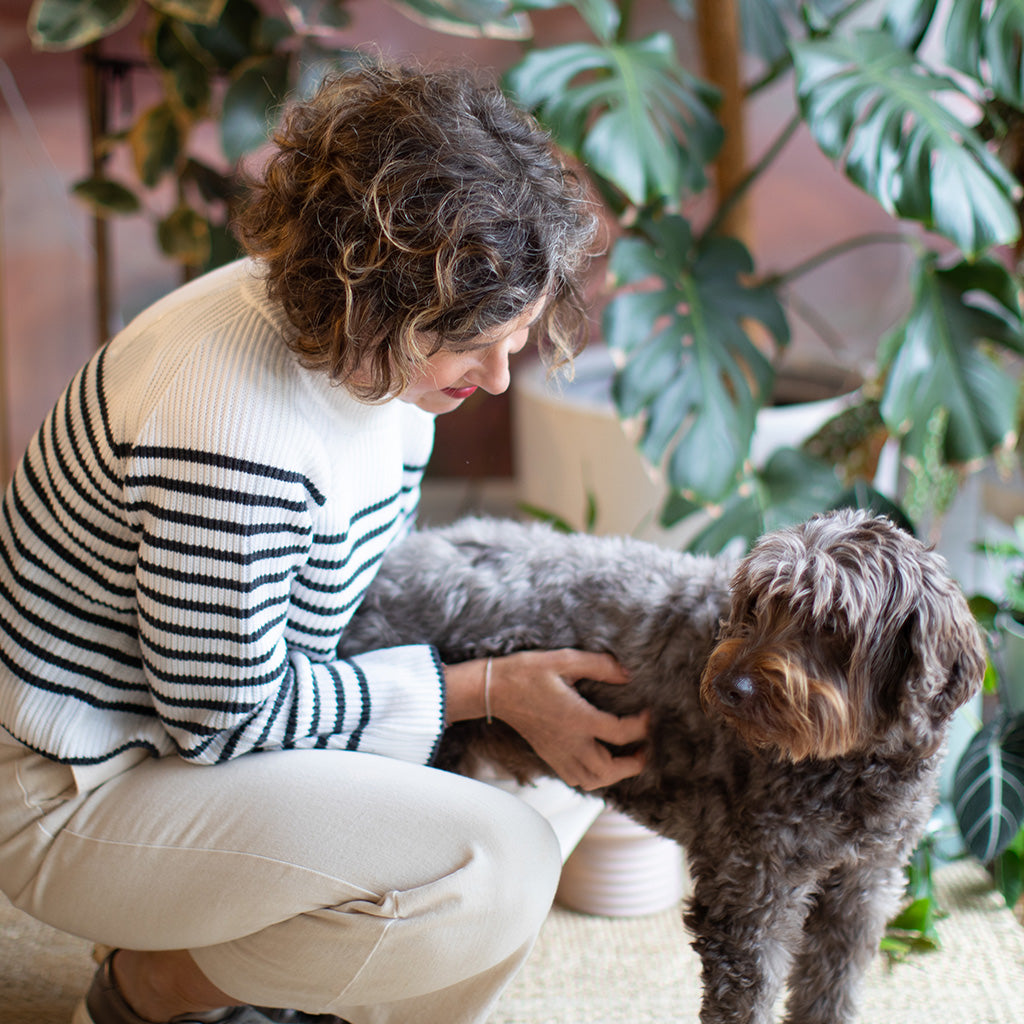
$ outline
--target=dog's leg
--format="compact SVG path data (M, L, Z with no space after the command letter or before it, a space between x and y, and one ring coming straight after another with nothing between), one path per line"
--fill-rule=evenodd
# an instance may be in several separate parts
M768 1024L774 1019L773 1010L792 963L792 953L798 947L812 887L770 875L762 866L746 857L732 857L701 879L699 870L694 872L694 892L684 921L696 937L693 943L702 960L703 995L700 1024Z
M897 864L860 863L836 870L827 879L806 920L803 948L793 967L785 1024L846 1024L855 1018L856 1002L861 980L878 947L886 923L898 906L904 886L903 869Z

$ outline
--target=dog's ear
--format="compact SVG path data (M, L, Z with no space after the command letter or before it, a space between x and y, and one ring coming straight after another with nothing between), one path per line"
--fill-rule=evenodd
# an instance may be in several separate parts
M945 724L955 711L979 691L985 670L985 648L980 629L958 587L948 579L936 580L925 577L907 628L911 657L904 689L902 715L905 724L913 724L916 739L928 747L935 736L935 747L941 739Z

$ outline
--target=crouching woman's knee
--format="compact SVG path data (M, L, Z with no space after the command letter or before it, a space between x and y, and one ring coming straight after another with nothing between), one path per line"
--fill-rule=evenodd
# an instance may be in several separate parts
M560 876L561 858L558 842L547 820L515 797L492 789L479 813L460 816L461 843L456 861L445 875L411 891L395 893L398 928L392 927L391 938L395 942L413 923L418 940L428 942L436 981L451 973L450 981L487 971L531 945L549 911Z

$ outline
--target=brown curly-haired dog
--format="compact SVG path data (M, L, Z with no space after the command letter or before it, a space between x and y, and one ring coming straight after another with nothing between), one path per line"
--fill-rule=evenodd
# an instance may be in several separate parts
M764 537L737 567L627 539L563 535L537 524L474 520L413 535L390 553L345 638L343 655L382 644L431 642L446 662L533 648L576 647L613 653L632 675L628 687L582 682L579 689L596 704L622 715L650 708L649 762L641 774L600 791L611 804L685 847L694 887L685 918L703 965L702 1024L766 1024L788 980L787 1023L840 1024L853 1020L858 984L903 893L903 868L930 816L945 734L952 712L978 690L985 666L979 630L941 558L886 519L843 510ZM437 763L456 770L471 757L487 757L524 778L549 771L517 735L500 722L453 725L443 739Z

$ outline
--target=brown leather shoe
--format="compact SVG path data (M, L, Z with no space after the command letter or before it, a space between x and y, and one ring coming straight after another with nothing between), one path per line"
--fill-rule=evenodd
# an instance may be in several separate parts
M113 976L112 962L117 949L107 955L95 973L89 990L74 1010L71 1024L155 1024L136 1014L125 1000L118 989ZM268 1024L267 1017L250 1007L238 1006L201 1013L179 1015L173 1018L173 1024L263 1024Z
M137 1015L128 1004L118 989L113 975L112 962L117 950L113 950L105 958L96 971L87 994L77 1005L73 1014L71 1024L156 1024ZM200 1013L194 1013L175 1016L168 1024L347 1024L333 1015L314 1015L292 1010L280 1010L242 1005Z

